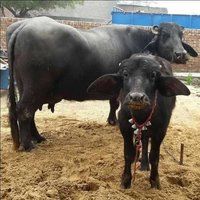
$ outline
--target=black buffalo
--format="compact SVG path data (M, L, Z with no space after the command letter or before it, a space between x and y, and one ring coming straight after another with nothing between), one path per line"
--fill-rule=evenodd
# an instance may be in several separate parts
M7 33L8 55L9 60L10 74L9 100L10 104L9 111L11 131L15 147L27 150L30 150L33 146L32 141L42 142L44 139L38 132L34 120L34 116L37 109L41 109L43 104L47 103L49 108L54 112L54 105L63 99L80 101L92 99L104 99L100 96L97 98L87 94L86 90L90 83L103 74L116 72L118 67L119 62L135 53L142 51L149 51L164 57L172 62L185 63L187 59L186 53L188 52L191 56L197 56L197 53L187 44L182 41L182 28L176 24L170 23L162 23L159 27L155 26L152 30L146 30L125 26L105 26L96 28L89 30L79 30L69 26L61 24L47 17L40 17L18 22L9 26ZM111 107L108 119L109 124L114 124L116 120L115 112L118 107L118 103L116 96L110 99L110 105ZM16 80L19 93L19 100L16 106L14 86L14 75Z
M114 96L120 92L120 98L121 106L118 117L120 130L124 140L124 153L125 165L122 177L121 184L123 188L129 188L131 185L132 174L131 176L131 163L134 161L136 152L136 146L133 142L134 134L138 134L138 129L141 130L142 147L142 159L141 166L143 170L149 170L148 155L148 141L151 136L151 149L149 157L151 166L150 181L152 187L156 188L160 188L158 169L159 160L160 146L166 134L167 129L172 113L173 108L175 107L176 95L189 95L190 93L189 89L181 82L172 75L171 67L169 62L162 58L144 54L136 54L122 62L119 72L115 74L104 75L93 82L88 89L88 93L91 93L95 95L100 94L103 96L108 98Z

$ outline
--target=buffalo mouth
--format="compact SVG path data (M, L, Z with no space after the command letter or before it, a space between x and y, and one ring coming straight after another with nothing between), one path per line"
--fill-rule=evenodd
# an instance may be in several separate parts
M163 56L166 60L167 60L172 63L181 64L186 64L186 63L189 59L189 58L188 54L179 55L171 54L172 55L168 54Z
M174 62L178 64L186 64L186 63L189 59L188 55L182 55L178 56L174 56Z
M187 60L185 59L175 59L175 63L180 64L186 64Z
M139 103L133 102L135 103L129 103L128 106L130 109L137 110L141 110L147 107L148 104L146 103Z

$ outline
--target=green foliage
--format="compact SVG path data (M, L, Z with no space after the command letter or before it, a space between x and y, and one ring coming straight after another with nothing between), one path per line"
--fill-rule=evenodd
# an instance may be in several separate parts
M73 7L77 4L83 3L83 0L74 0L56 1L39 0L19 1L18 0L12 1L8 0L5 0L1 1L1 8L5 7L6 8L16 17L23 17L27 16L28 11L32 10L36 10L38 11L43 9L48 10L58 7L64 8L68 6Z
M185 80L188 85L191 85L193 81L193 78L191 74L188 74L188 75Z

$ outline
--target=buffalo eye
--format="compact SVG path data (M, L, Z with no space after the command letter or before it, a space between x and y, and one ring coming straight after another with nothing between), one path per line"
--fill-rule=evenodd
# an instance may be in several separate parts
M153 71L150 75L151 80L155 80L157 75L156 71Z
M124 78L127 79L129 75L127 71L125 70L124 69L123 74Z
M170 34L166 32L164 33L163 33L162 37L165 42L170 36Z

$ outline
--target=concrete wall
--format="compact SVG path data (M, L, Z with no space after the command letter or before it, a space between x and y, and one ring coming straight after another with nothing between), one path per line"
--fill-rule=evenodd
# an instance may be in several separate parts
M174 71L185 72L200 72L200 30L192 30L186 29L184 32L184 40L189 44L198 52L199 56L196 58L192 58L188 61L187 65L183 65L181 64L177 65L173 64ZM9 18L1 18L0 31L1 29L1 47L4 49L6 49L6 39L5 35L7 27L14 22L15 22L23 19ZM61 23L70 25L76 28L87 29L103 25L102 23L87 22L75 21L61 20L57 20Z
M147 6L131 5L123 5L119 4L116 6L127 12L137 12L152 13L158 13L167 14L168 12L169 11L165 8L153 7Z

